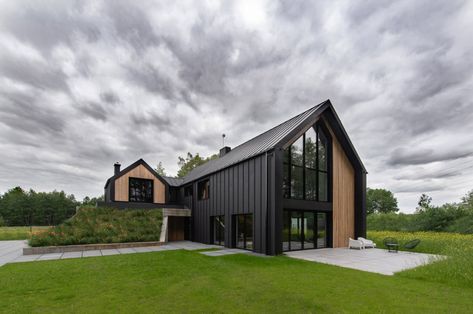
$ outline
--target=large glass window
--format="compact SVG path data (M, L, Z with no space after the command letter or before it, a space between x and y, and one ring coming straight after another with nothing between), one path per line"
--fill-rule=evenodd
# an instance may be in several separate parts
M296 141L285 150L284 159L284 167L283 194L285 198L300 199L319 201L329 201L328 188L328 154L327 152L328 142L327 138L320 126L316 125L311 128Z
M327 217L325 213L310 211L289 210L285 210L283 216L283 251L303 250L306 249L323 248L327 246L327 233L326 228L327 223L326 221Z
M209 180L208 179L198 183L198 199L200 200L204 200L209 198L209 194L210 186Z
M213 227L213 243L217 245L224 245L225 241L225 223L224 216L214 216L212 221Z
M249 250L253 250L253 214L243 214L241 215L235 215L235 221L236 243L236 247Z
M129 202L146 202L153 203L153 180L144 179L136 178L129 178Z

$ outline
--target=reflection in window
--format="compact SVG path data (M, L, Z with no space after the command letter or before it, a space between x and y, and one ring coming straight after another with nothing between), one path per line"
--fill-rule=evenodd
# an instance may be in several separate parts
M129 202L146 202L153 203L153 180L134 178L129 178Z
M319 201L329 201L328 190L328 155L327 151L328 143L327 137L319 126L316 125L311 128L296 141L285 150L283 163L284 163L283 197L287 198L312 200Z
M224 216L214 216L213 219L213 240L214 244L223 246L225 244L224 239L225 241L225 225Z
M236 247L249 250L253 250L253 214L242 214L240 215L235 215L236 223L235 234L236 232Z
M200 200L204 200L209 198L209 193L210 185L209 180L205 180L198 183L198 199Z

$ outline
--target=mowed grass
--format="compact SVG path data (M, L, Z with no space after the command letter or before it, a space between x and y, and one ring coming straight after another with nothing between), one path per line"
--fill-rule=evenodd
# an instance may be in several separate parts
M7 313L65 313L76 312L99 313L185 313L189 312L204 313L214 312L291 313L469 313L473 307L473 289L456 287L445 284L396 276L386 276L293 259L283 256L268 258L240 254L218 257L210 257L194 252L180 250L78 259L10 264L0 267L0 311Z
M420 239L421 243L412 251L418 252L438 254L447 256L446 259L428 265L399 273L398 275L408 278L413 278L428 281L434 281L447 284L454 286L469 287L473 287L473 235L439 232L402 232L380 231L370 231L367 236L376 242L379 247L383 247L383 239L387 237L394 237L400 242L402 250L402 244L414 239Z
M25 240L29 238L30 236L30 227L24 227L20 226L22 227L0 227L0 241L7 240ZM32 228L33 233L42 231L48 229L49 227L40 226L40 227L36 226Z

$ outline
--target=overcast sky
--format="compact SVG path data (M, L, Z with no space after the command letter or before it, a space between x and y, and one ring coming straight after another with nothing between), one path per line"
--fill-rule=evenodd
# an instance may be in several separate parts
M206 156L217 152L221 145L221 133L227 134L226 144L233 147L326 99L331 100L369 172L368 186L388 188L394 192L403 211L414 211L420 193L429 193L437 204L454 201L473 188L473 26L473 1L320 1L316 3L294 1L159 1L5 1L0 1L0 193L17 185L41 191L63 190L79 197L101 195L106 179L113 174L113 163L118 160L125 166L142 157L153 166L162 161L168 174L176 175L178 158L188 151Z

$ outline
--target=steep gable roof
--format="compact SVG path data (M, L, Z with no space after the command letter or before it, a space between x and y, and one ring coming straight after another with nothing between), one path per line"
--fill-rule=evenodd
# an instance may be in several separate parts
M200 166L193 169L184 179L183 184L191 182L195 180L243 161L269 151L277 146L282 141L288 137L292 132L307 121L312 119L323 111L326 107L330 105L330 101L327 100L282 123L275 127L261 134L238 146L233 149L220 158L212 160Z
M169 184L167 180L166 180L161 176L147 163L142 159L141 158L135 162L119 172L119 173L111 177L106 181L105 188L107 188L110 182L115 180L122 176L131 170L135 168L140 165L142 165L149 171L159 180L165 184Z

